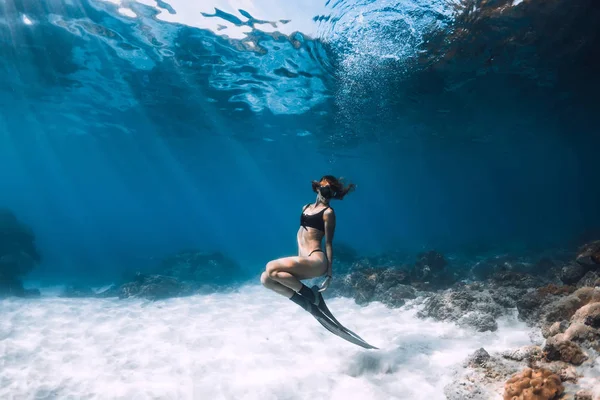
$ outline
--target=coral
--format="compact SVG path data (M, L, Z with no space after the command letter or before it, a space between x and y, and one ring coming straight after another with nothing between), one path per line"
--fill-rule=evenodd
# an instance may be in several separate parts
M526 368L521 372L514 375L506 382L505 387L504 400L553 400L563 393L564 389L559 376L544 368L536 369Z

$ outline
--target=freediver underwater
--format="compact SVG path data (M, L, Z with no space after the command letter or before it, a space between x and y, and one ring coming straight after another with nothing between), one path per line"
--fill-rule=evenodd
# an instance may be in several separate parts
M355 184L344 185L343 180L332 175L325 175L318 181L311 181L312 191L316 193L316 202L304 205L300 217L300 226L297 233L298 256L280 258L268 262L264 271L261 275L261 282L266 288L286 297L307 311L324 327L332 333L352 343L368 349L378 349L365 341L359 336L342 325L333 315L326 305L321 293L327 289L332 279L333 251L333 241L336 225L336 214L329 204L332 199L341 200L350 192L356 188ZM316 278L326 274L326 278L320 287L316 285L309 289L301 280ZM320 246L325 238L325 252Z

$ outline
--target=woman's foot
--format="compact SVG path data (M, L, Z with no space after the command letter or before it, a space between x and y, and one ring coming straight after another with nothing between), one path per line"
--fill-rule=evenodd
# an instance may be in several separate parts
M303 296L298 293L294 292L292 296L291 295L290 300L297 304L305 310L312 314L314 314L317 310L318 312L318 307L310 301L310 300Z

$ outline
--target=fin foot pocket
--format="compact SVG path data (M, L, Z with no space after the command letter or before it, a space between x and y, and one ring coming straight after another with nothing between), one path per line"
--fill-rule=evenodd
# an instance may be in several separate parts
M334 334L352 343L367 349L379 349L376 347L371 345L355 333L343 326L332 314L327 307L321 294L318 290L318 286L313 286L312 289L315 294L317 304L314 307L310 312L321 325Z

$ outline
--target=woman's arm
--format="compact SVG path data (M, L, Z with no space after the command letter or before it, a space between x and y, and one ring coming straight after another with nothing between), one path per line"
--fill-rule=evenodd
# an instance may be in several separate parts
M332 245L335 229L336 223L336 219L334 211L330 208L324 213L325 231L325 245L328 262L327 276L332 276L333 252Z

